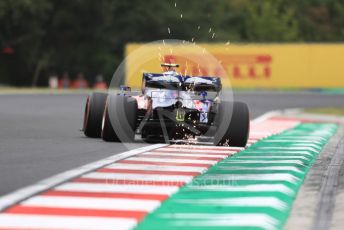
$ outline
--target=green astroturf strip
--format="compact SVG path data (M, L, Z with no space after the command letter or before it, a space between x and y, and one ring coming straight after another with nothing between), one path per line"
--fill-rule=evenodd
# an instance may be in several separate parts
M293 201L309 169L324 146L337 129L336 124L304 123L294 128L269 137L254 144L248 148L234 155L223 160L182 188L167 200L157 209L149 214L145 218L136 228L140 230L156 230L185 229L189 230L226 229L281 229L287 220Z

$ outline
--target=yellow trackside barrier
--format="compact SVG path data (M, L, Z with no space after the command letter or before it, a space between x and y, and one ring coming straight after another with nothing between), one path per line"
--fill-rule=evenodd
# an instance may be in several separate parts
M130 86L137 88L141 87L142 72L161 72L160 62L175 62L181 65L178 71L183 74L198 75L217 75L223 78L223 87L248 88L273 88L277 89L286 88L344 88L344 44L269 44L260 45L256 44L244 45L204 44L198 44L202 48L195 52L190 48L194 45L186 45L180 52L171 45L151 45L129 44L126 48L127 61L126 62L126 83ZM217 67L213 59L209 60L210 55L203 55L208 52L220 62L223 69Z

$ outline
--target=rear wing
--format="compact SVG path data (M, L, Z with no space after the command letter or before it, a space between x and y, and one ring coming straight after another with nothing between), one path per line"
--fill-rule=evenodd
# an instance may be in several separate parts
M170 89L188 91L186 90L201 91L211 91L218 92L222 90L221 79L217 77L201 76L194 76L196 77L189 76L185 76L174 74L163 74L147 73L143 73L142 86L143 88L147 87L163 89Z
M221 79L217 77L202 76L198 76L194 77L186 76L183 83L184 87L189 88L195 91L211 91L218 92L222 90L222 86Z

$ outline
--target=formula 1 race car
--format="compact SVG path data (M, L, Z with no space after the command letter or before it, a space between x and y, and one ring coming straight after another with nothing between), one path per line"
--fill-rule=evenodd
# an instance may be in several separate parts
M198 137L207 137L215 145L224 145L242 147L246 146L249 132L249 111L247 105L241 102L231 102L219 99L222 88L221 79L217 77L201 76L182 76L175 71L179 64L163 63L162 67L168 69L164 73L143 73L142 80L142 88L139 94L132 93L130 87L121 86L121 92L111 93L102 93L96 92L88 96L85 109L83 129L86 136L96 138L101 137L104 141L127 142L135 141L135 136L140 136L145 140L155 142L165 142L190 139Z

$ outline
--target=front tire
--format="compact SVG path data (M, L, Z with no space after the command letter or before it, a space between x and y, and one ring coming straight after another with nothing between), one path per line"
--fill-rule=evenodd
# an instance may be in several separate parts
M102 131L101 136L104 141L113 142L133 142L135 138L136 123L137 115L137 103L136 99L120 95L113 95L109 96L105 106L102 123Z
M98 93L92 93L92 94L88 96L85 108L84 116L83 129L85 136L93 138L100 138L101 136L101 127L103 114L107 97L107 93L100 93L96 92Z
M218 124L218 128L214 138L214 144L222 146L227 145L235 147L244 147L246 146L249 134L250 120L249 115L249 111L248 107L245 103L241 102L232 102L234 103L224 101L219 104Z

